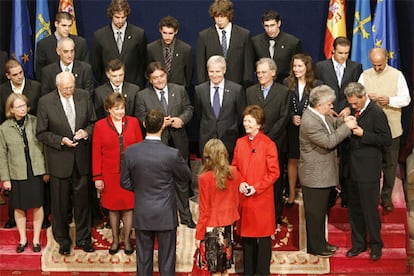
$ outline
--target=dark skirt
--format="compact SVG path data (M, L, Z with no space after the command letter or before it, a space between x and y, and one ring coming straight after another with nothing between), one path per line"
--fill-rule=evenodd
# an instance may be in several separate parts
M229 226L219 227L215 227L210 230L207 230L203 241L205 249L205 259L207 263L208 271L211 273L223 272L230 268L233 263L233 253L232 228L229 224Z
M291 159L299 159L300 157L299 137L299 126L293 125L292 121L288 125L287 133L288 141L288 158Z

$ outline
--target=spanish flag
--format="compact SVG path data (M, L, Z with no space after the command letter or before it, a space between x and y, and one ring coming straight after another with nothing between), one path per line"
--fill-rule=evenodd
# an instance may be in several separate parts
M328 16L326 25L326 29L324 45L324 52L327 59L331 58L333 46L333 42L336 37L341 36L346 37L346 29L345 4L345 0L330 0L329 5Z
M60 13L61 12L64 11L70 13L73 17L73 22L72 26L71 31L70 33L73 35L77 35L76 18L75 14L74 1L72 0L60 0L58 9Z

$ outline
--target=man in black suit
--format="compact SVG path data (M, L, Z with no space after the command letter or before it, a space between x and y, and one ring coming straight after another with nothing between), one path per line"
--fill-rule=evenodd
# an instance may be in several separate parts
M168 72L168 82L185 86L187 89L191 86L193 71L193 58L191 46L180 39L176 38L179 28L178 20L171 16L168 16L161 19L159 23L159 31L161 35L161 38L148 44L147 49L148 59L148 63L156 61L160 61L166 68Z
M109 61L106 67L106 75L109 81L95 89L94 102L97 119L103 118L107 116L107 113L104 108L106 99L111 93L116 92L121 93L126 99L126 115L135 116L135 110L137 94L140 89L138 86L124 81L125 73L125 67L121 60L117 59Z
M107 12L108 17L112 20L110 24L101 28L94 33L92 44L92 66L95 78L101 85L107 81L104 69L107 63L114 58L120 59L125 65L125 81L135 84L143 89L145 83L144 74L146 63L146 55L147 39L143 29L127 22L127 18L131 12L130 6L126 0L112 0Z
M289 102L290 104L290 95L287 87L276 82L277 67L273 59L267 58L262 58L257 63L256 72L259 83L248 88L246 93L247 101L247 105L253 105L253 104L261 106L265 112L265 122L264 133L276 143L278 151L279 165L281 173L284 169L287 161L287 142L286 131L288 123L290 119ZM281 219L283 204L283 179L282 174L275 183L274 188L276 219L277 224L281 224Z
M35 67L36 75L36 79L40 81L41 77L42 70L45 66L58 61L59 57L56 52L57 43L60 39L68 37L74 41L75 45L75 55L74 59L89 63L89 56L87 44L85 39L79 36L75 35L71 35L70 32L73 22L73 17L70 13L62 11L57 13L55 19L54 23L56 30L54 34L44 38L37 43L36 56L36 62Z
M195 87L195 111L198 117L200 126L199 135L199 144L200 156L202 156L204 146L209 139L216 138L222 140L228 151L230 160L232 159L234 147L237 139L240 135L242 119L242 113L246 103L244 90L242 86L229 80L225 80L224 77L226 70L226 60L221 56L211 56L207 63L207 69L210 80L203 83ZM218 105L218 110L215 106L215 98Z
M8 81L0 85L0 124L6 120L5 110L4 110L7 98L10 94L15 93L23 94L27 97L28 101L29 113L36 116L37 104L39 99L41 95L41 87L39 82L25 78L23 68L19 61L11 59L6 62L4 67L5 71L5 75ZM5 228L11 228L16 226L14 218L14 209L9 205L8 219L5 225ZM45 204L44 209L44 221L43 226L45 227L50 225L48 220L48 216L50 213L50 204Z
M374 102L369 99L367 94L363 85L359 83L351 83L346 87L344 92L349 103L354 111L358 126L352 130L349 155L350 169L350 174L348 206L348 212L351 229L352 248L346 254L347 257L353 257L358 255L370 246L370 259L375 260L381 259L383 243L381 237L381 220L378 208L380 192L380 182L382 166L382 148L386 146L390 146L392 142L391 133L386 116L379 106ZM369 243L367 240L367 235L369 238Z
M336 97L333 110L334 116L344 117L350 114L350 108L345 96L344 90L347 85L352 82L357 82L362 71L362 66L361 64L348 59L351 46L351 42L345 37L340 36L334 40L333 45L332 58L317 63L315 69L318 79L329 86L335 91ZM338 147L338 154L340 158L339 171L339 182L341 186L341 191L340 195L341 199L341 207L347 207L347 184L349 176L348 160L345 158L349 155L345 154L349 151L349 139L345 139ZM331 191L330 206L335 205L337 192L335 187L335 189Z
M215 20L215 25L208 28L200 32L198 38L196 55L197 69L197 83L199 84L208 80L208 75L206 65L209 58L214 55L221 55L226 58L227 68L225 78L246 87L252 84L253 73L254 69L254 54L251 39L250 31L237 25L232 23L234 13L232 1L227 0L215 0L209 8L209 15Z
M70 38L63 38L58 41L56 51L59 57L58 61L53 63L46 66L42 69L42 77L41 81L42 91L42 95L49 93L55 89L56 89L56 84L55 80L58 73L65 71L70 72L74 75L75 79L75 87L89 91L91 99L93 99L94 88L92 68L88 63L76 60L74 60L75 56L75 45L74 41Z
M188 164L189 156L189 140L185 126L189 123L193 114L193 108L190 102L188 94L184 87L177 84L167 83L167 72L165 67L159 62L153 62L148 65L147 73L148 81L152 85L138 93L136 115L142 123L146 115L150 109L158 109L163 110L165 118L165 127L161 137L163 143L170 146L177 148L184 159ZM178 208L180 215L180 223L186 225L190 228L195 228L196 225L192 219L192 215L189 208L189 190L190 182L186 183L180 183L177 187L176 193L178 198Z
M50 177L52 214L52 226L54 238L60 246L59 253L66 256L70 254L71 241L69 232L68 211L73 205L76 228L76 245L80 247L86 252L95 251L91 244L91 217L89 199L89 188L88 175L90 171L90 139L94 122L96 118L93 106L88 91L75 88L75 76L69 72L61 72L56 77L56 83L57 89L41 98L38 105L36 137L45 145L45 153Z
M121 167L121 184L123 188L135 192L135 201L133 225L136 232L137 254L136 260L137 266L137 275L153 275L153 259L155 235L158 242L158 263L160 275L175 275L176 252L176 229L178 225L177 212L177 205L174 192L177 186L191 181L191 173L186 161L182 157L181 153L176 149L167 146L161 142L161 137L165 124L164 115L161 110L150 110L145 117L144 124L147 134L144 141L127 148Z
M280 30L281 20L279 13L273 10L267 10L262 17L262 22L265 32L255 36L252 40L256 58L255 59L256 61L264 57L273 59L277 65L277 73L276 82L283 84L283 80L289 75L290 66L293 55L303 52L301 40L292 35L284 32Z

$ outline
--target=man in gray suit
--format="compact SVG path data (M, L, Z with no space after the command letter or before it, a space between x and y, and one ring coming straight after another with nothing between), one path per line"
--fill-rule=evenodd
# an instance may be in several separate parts
M87 91L75 88L75 78L71 72L61 72L56 77L56 83L57 89L40 98L38 106L36 136L45 146L45 152L50 179L51 191L52 221L53 237L60 246L59 251L60 255L70 255L71 241L69 231L68 212L73 205L76 228L76 245L80 247L86 252L95 251L91 244L91 216L90 212L88 175L90 171L90 139L94 122L96 118L92 102Z
M189 156L189 141L185 127L191 119L193 114L193 108L190 102L188 94L184 87L177 84L167 83L167 72L165 67L159 62L153 62L148 65L147 74L148 80L151 86L143 90L138 93L137 106L136 115L142 123L149 109L159 109L164 111L165 128L161 137L163 143L170 146L177 148L184 159L188 164ZM189 188L190 182L177 186L178 208L180 215L180 222L191 228L195 227L189 207Z
M171 16L166 16L159 21L159 31L161 35L161 38L148 44L147 49L148 59L148 63L156 61L159 61L166 66L168 73L168 82L185 86L187 89L191 86L193 71L193 58L191 46L180 39L176 38L179 28L178 20Z
M199 138L199 145L200 155L202 156L204 146L209 139L213 138L217 138L223 141L229 154L229 159L232 159L235 144L238 137L240 137L242 118L242 113L246 103L244 90L242 86L229 80L225 80L224 77L226 70L226 60L221 56L211 56L207 63L207 69L210 80L203 83L195 87L195 110L200 123ZM215 99L218 104L216 109Z
M107 64L106 69L106 74L109 81L95 89L94 100L95 107L97 119L105 118L107 114L104 107L106 99L111 93L116 92L121 93L126 99L126 105L125 109L126 115L135 116L135 109L137 94L140 89L138 86L124 81L125 73L125 67L122 61L118 59L113 59Z
M43 68L42 71L41 85L42 87L42 95L49 93L55 89L56 89L56 85L55 81L56 75L62 72L70 72L74 75L75 79L75 87L83 89L88 90L92 101L94 90L93 75L91 66L87 63L82 61L75 60L75 45L74 41L70 38L63 38L58 41L56 51L59 57L58 61L48 65Z
M187 183L191 180L191 172L186 162L178 150L167 146L161 142L161 135L165 126L164 113L160 110L150 110L145 117L144 124L147 134L144 141L127 148L121 167L121 187L134 192L135 198L133 225L136 231L137 255L136 259L137 267L137 275L153 275L153 267L154 241L156 235L158 243L158 261L160 275L175 275L176 252L176 229L178 225L176 198L174 192L175 186Z
M60 39L68 37L74 40L75 46L75 55L74 59L82 61L88 63L89 59L88 47L86 41L83 37L75 35L69 34L73 23L73 17L70 13L62 11L64 12L57 12L54 23L56 30L54 34L44 38L37 43L36 56L36 62L35 66L36 74L36 79L40 81L41 77L42 69L49 64L57 62L59 58L55 50L57 46L57 43Z

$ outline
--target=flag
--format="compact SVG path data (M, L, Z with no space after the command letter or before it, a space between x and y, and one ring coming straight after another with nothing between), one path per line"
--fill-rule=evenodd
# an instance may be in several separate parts
M47 0L37 0L36 3L36 12L35 33L35 50L37 47L37 43L44 38L50 35L51 35L50 22L48 4Z
M71 29L70 34L75 35L77 35L76 19L75 14L74 1L72 0L60 0L58 9L60 13L61 12L64 11L70 13L73 17L73 23Z
M371 68L371 64L369 58L369 53L370 49L374 47L372 35L371 16L370 1L364 0L358 0L356 1L353 31L351 59L354 61L360 62L362 65L364 70Z
M330 0L329 5L328 16L326 26L325 40L324 45L324 50L325 56L328 60L331 57L333 48L333 42L336 37L341 36L346 37L346 28L345 5L345 0Z
M373 34L374 46L383 48L387 49L388 53L388 64L398 69L400 68L400 57L398 37L396 21L395 5L393 0L377 0L373 24Z
M33 64L33 54L32 43L31 38L32 32L30 24L30 20L29 13L26 0L16 0L12 2L12 20L11 39L10 50L11 56L17 60L21 63L25 73L25 76L30 79L34 79Z

